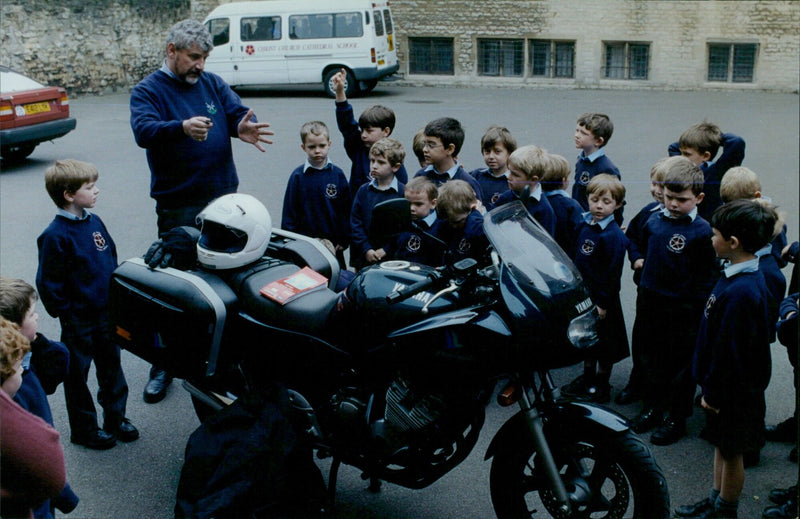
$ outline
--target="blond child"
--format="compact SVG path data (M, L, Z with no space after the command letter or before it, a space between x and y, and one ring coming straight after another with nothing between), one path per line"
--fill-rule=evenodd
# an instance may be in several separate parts
M528 145L517 149L509 156L508 163L509 177L508 181L509 190L498 197L496 207L519 199L524 190L528 188L528 195L525 201L525 207L529 212L552 237L555 233L556 215L548 199L543 193L540 180L551 164L546 151L534 145Z

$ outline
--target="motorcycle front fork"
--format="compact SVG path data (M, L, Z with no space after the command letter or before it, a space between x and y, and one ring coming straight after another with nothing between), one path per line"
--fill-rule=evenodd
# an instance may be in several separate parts
M534 406L530 398L529 390L523 390L518 404L526 417L526 422L537 457L537 463L541 463L546 477L549 482L552 491L559 504L561 511L565 514L570 514L570 504L567 490L563 482L543 430L543 421L536 406ZM549 373L539 373L543 391L539 391L539 398L543 392L551 394L555 387Z

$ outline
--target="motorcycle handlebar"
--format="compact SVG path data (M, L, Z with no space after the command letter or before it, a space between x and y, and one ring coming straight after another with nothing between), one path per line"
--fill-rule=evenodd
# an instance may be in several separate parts
M398 303L432 286L441 278L441 274L437 272L431 272L427 278L419 281L399 290L393 292L386 296L386 302L389 304L393 304Z

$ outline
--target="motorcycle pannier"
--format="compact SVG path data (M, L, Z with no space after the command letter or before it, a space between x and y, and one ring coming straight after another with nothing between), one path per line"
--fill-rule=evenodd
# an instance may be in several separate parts
M237 298L228 285L214 274L202 271L183 271L171 268L151 270L140 257L124 261L113 273L110 286L110 311L113 336L121 347L144 359L162 366L178 378L194 378L213 375L216 368L226 317L237 309Z

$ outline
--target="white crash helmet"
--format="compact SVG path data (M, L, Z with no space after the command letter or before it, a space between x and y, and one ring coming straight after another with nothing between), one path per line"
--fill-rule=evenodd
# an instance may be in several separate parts
M260 201L251 195L234 193L222 196L214 200L197 215L196 220L201 227L201 234L197 244L197 254L199 263L209 269L232 269L246 265L262 257L268 246L272 229L271 218L267 209Z

